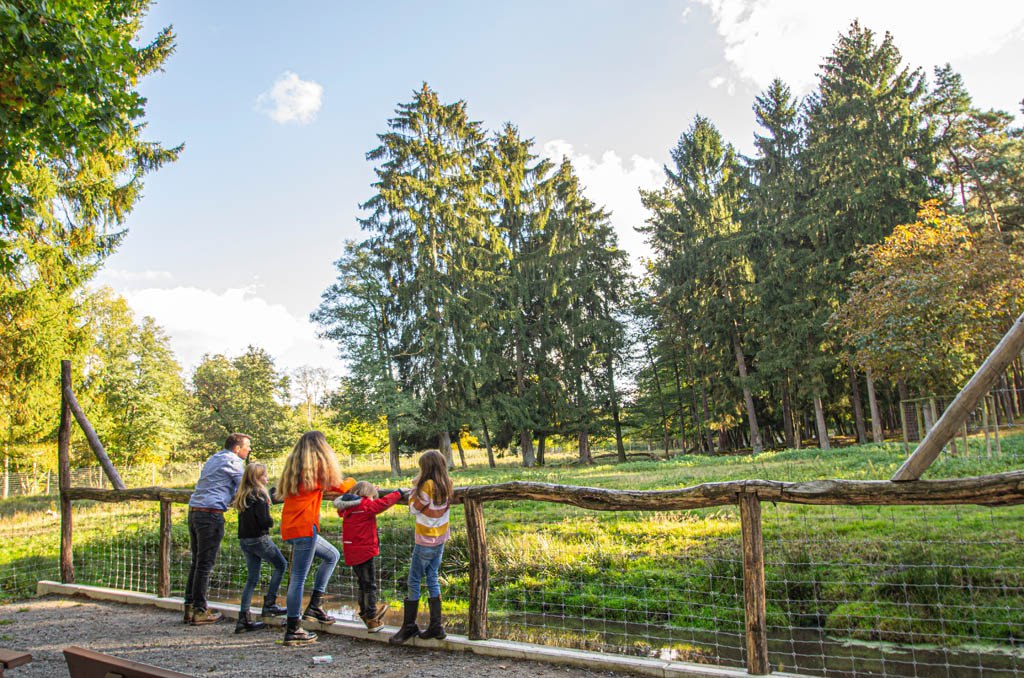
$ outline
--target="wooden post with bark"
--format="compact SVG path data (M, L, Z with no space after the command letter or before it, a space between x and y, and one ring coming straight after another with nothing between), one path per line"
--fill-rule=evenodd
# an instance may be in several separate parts
M464 505L466 522L469 568L469 620L468 639L473 640L483 640L488 638L488 617L487 613L489 580L489 569L485 525L482 500L466 499Z
M97 434L77 401L72 389L69 377L67 385L62 385L62 400L66 401L87 439L91 448L108 478L113 488L119 490L127 489L108 456Z
M71 415L69 403L63 393L70 391L71 377L70 360L61 360L61 371L62 396L58 436L58 464L61 516L60 574L62 583L74 583L75 579L73 563L72 534L72 510L71 499L67 493L71 485L70 462L70 439Z
M160 499L160 506L159 566L157 588L157 596L165 598L170 595L170 569L172 538L172 502L167 499Z
M760 501L757 495L752 493L739 494L739 504L742 538L745 617L746 661L748 673L755 675L765 675L770 673L770 663L768 657L764 555Z
M1013 325L970 380L947 408L939 420L934 424L926 437L891 479L895 481L917 481L934 461L945 445L951 441L981 398L989 392L1010 365L1024 349L1024 314L1021 314Z

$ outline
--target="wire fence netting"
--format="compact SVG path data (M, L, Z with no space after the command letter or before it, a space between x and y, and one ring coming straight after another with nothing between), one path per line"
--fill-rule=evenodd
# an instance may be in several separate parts
M763 515L769 654L773 670L825 676L1024 676L1024 507L833 507L764 504ZM673 512L605 512L535 501L503 501L484 504L489 562L489 637L741 668L745 666L743 568L739 514L735 507ZM159 514L157 502L108 503L74 502L74 564L77 583L156 593L159 575ZM58 579L59 516L41 512L22 524L0 523L0 536L23 553L3 567L0 584L7 595L32 592L38 579ZM397 506L377 518L382 546L378 569L381 598L395 606L386 623L398 625L413 540L412 520L403 506ZM449 631L466 632L470 572L463 512L456 506L440 575ZM211 581L210 599L237 603L247 573L236 535L237 517L228 511L225 537ZM181 597L189 566L187 507L173 506L171 594ZM342 619L356 620L356 579L342 562L328 586L328 610ZM322 535L340 547L341 520L324 504ZM270 568L265 565L254 605L258 606L269 580ZM290 549L274 536L287 557Z

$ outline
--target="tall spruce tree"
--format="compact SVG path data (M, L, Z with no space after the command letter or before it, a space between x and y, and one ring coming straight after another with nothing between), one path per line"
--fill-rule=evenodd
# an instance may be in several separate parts
M695 337L710 360L711 372L723 376L733 372L747 419L750 445L758 453L762 445L747 360L747 328L751 302L753 274L741 231L743 178L735 152L708 119L698 116L672 152L674 167L666 168L667 184L662 192L644 194L645 204L654 212L646 228L654 252L655 294L675 331ZM723 422L732 416L728 406L736 401L728 396L732 389L723 377L708 385L719 391L719 417Z
M375 188L378 192L363 205L371 214L361 223L395 259L393 268L397 331L396 344L399 378L411 386L413 397L421 403L422 427L438 439L438 447L452 464L450 431L460 423L457 410L464 402L464 389L458 388L475 378L471 335L478 312L487 298L486 285L480 285L482 266L492 248L481 197L484 180L480 168L486 149L486 137L479 123L468 119L465 102L444 104L426 82L409 103L399 105L385 133L379 135L380 146L366 154L368 159L377 163Z
M807 143L803 161L812 190L807 195L806 228L815 256L809 268L809 288L818 293L809 327L822 329L834 309L846 302L852 273L858 269L857 252L864 246L880 242L898 224L912 221L919 204L931 195L934 185L934 145L925 114L925 83L921 71L908 69L888 32L879 42L873 32L855 21L846 34L841 35L821 68L818 90L809 98L807 112ZM832 374L827 357L840 354L842 347L823 331L809 342L808 351L819 354L818 366L805 379L811 389L820 446L829 446L823 403Z

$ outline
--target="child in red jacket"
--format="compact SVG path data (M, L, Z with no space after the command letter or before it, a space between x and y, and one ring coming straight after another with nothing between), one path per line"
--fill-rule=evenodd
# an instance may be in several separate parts
M383 628L383 618L390 607L385 603L377 605L377 582L374 558L379 554L379 540L375 516L405 498L402 490L395 490L379 498L377 487L366 481L360 481L346 494L334 500L334 504L343 520L343 549L345 564L351 566L356 576L359 588L359 614L371 634Z

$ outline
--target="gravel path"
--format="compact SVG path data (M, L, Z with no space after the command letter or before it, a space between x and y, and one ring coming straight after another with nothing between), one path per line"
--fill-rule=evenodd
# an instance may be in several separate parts
M69 675L62 654L63 647L73 645L198 676L213 677L371 676L375 678L432 677L492 677L516 674L543 677L623 675L546 664L480 656L465 652L445 652L413 647L393 647L381 643L325 634L314 645L286 648L278 644L283 632L278 629L235 635L233 621L198 627L182 626L180 613L151 607L102 602L82 598L46 597L0 606L0 647L32 652L34 662L8 671L11 678L52 678ZM312 656L333 655L332 664L313 665Z

